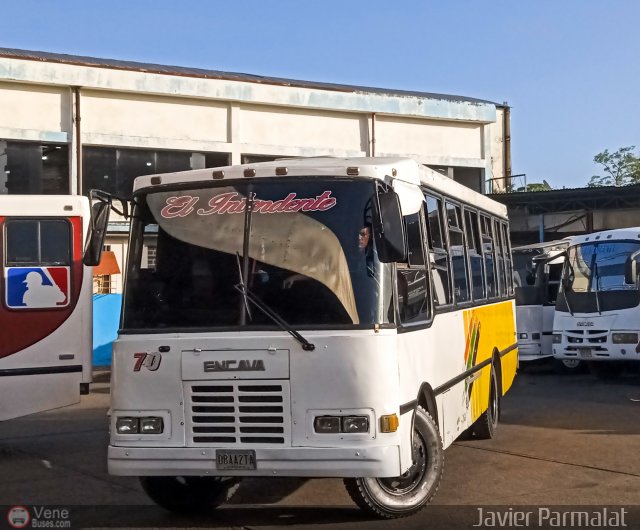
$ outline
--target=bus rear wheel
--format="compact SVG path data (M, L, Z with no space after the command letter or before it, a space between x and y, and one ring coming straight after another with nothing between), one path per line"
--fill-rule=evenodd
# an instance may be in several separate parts
M362 509L373 516L384 519L398 518L411 515L421 510L431 499L439 487L444 465L444 452L441 438L436 423L427 411L418 405L415 413L412 445L413 463L409 469L399 477L389 478L353 478L344 480L347 491L355 503Z
M239 484L239 479L228 477L171 476L151 476L147 477L140 477L140 482L145 493L157 504L169 511L184 514L197 514L208 513L223 503L228 501L238 488Z
M498 425L500 410L500 398L497 380L496 370L492 368L490 378L489 400L487 410L476 420L472 427L473 434L476 438L483 439L489 439L493 438L496 432Z

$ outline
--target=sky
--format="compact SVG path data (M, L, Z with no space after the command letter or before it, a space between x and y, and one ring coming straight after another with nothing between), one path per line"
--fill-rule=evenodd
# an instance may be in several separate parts
M449 94L489 100L511 106L512 174L526 174L527 183L547 181L554 188L585 186L592 175L603 173L593 158L598 152L634 145L640 153L640 26L640 2L633 0L507 0L484 1L444 0L226 0L110 0L103 2L84 0L1 0L0 47L201 68L314 81Z

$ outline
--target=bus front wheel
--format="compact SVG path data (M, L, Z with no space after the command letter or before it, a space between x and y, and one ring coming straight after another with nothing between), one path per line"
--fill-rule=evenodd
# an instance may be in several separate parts
M144 491L155 503L172 512L184 514L200 514L209 512L230 499L239 486L239 479L228 477L171 476L149 476L140 478L140 482Z
M418 406L415 413L412 444L413 462L410 468L399 477L389 478L352 478L344 480L346 488L353 501L361 508L375 517L387 519L409 516L421 510L430 500L437 490L442 476L444 464L444 451L438 428L434 420L426 410Z

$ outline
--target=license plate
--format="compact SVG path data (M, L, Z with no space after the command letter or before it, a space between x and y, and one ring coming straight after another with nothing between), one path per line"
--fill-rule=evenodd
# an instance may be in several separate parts
M591 358L592 356L592 350L589 348L579 348L578 351L580 357L583 358Z
M216 450L216 468L222 470L256 470L256 458L254 450Z

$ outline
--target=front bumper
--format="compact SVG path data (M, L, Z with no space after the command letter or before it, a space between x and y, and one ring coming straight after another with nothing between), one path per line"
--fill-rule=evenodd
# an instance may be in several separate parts
M557 359L574 359L586 361L596 361L617 360L621 361L628 360L640 360L640 353L636 353L636 344L621 344L601 343L594 347L577 347L573 344L568 348L561 344L554 345L553 350L553 356Z
M396 446L383 446L340 448L315 448L301 447L275 448L255 448L257 465L255 470L217 470L215 458L216 450L212 448L155 448L123 447L110 445L108 449L108 472L113 475L138 476L186 476L190 475L231 476L282 476L305 477L392 477L400 475L400 448Z

